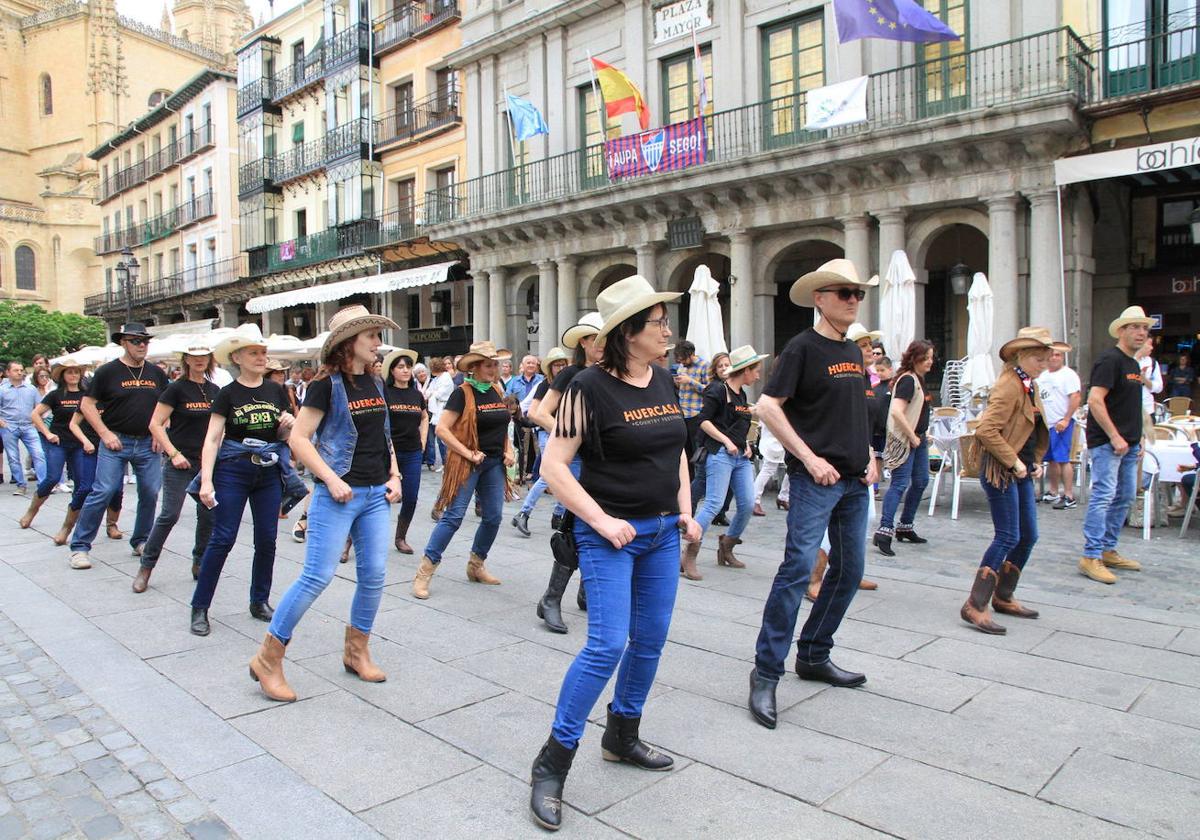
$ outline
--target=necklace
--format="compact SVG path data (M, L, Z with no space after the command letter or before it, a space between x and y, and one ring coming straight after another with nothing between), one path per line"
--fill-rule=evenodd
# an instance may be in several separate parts
M146 362L143 360L142 364L137 373L135 374L130 366L122 361L122 365L126 367L127 371L140 383L142 375L143 374Z

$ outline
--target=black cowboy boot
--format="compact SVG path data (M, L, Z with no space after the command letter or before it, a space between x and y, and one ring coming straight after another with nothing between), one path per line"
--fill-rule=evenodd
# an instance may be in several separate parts
M896 556L896 552L892 549L893 533L881 529L873 535L873 543L882 555L892 557Z
M563 620L561 612L561 601L568 583L575 570L556 562L552 565L552 571L547 589L537 605L537 616L545 622L549 630L553 632L563 634L567 633L568 629Z
M578 608L583 612L587 612L588 608L587 596L586 591L582 577L581 578L577 592L577 597L576 599Z
M554 831L560 829L562 817L562 796L566 778L571 767L576 750L568 749L551 736L540 751L532 767L530 807L535 821L544 828Z
M899 542L907 542L915 544L923 544L928 543L928 540L917 535L912 525L902 524L896 527L895 539Z
M603 758L608 761L625 761L643 769L658 771L670 770L674 764L673 758L660 752L640 741L638 736L641 717L623 717L613 712L609 703L607 717L607 726L601 742Z
M769 729L775 729L777 724L776 697L777 681L768 679L761 676L755 667L750 673L750 688L748 706L755 720L763 726Z

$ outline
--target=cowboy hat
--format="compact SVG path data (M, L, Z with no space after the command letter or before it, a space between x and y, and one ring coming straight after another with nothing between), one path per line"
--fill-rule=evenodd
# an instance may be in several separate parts
M597 295L597 308L602 324L597 334L599 338L603 338L616 327L630 317L653 306L678 299L683 294L679 292L656 292L650 282L640 275L633 275L613 283Z
M456 366L459 371L464 372L468 371L470 366L481 361L488 360L498 361L512 358L512 352L506 349L496 349L493 342L488 340L471 343L468 353L460 357Z
M559 361L569 362L567 354L561 348L556 346L549 351L541 363L541 369L544 375L548 380L550 377L550 369L553 363Z
M290 371L291 365L289 362L278 359L269 358L267 362L266 368L268 372L281 371Z
M727 373L730 375L758 363L767 358L770 354L758 354L751 345L743 345L733 350L728 354L730 362L730 367Z
M382 364L382 368L386 377L390 377L391 372L394 365L401 356L410 360L410 366L416 366L418 359L418 355L416 351L408 348L396 348L384 356Z
M879 331L868 331L862 323L855 322L849 328L846 333L846 339L852 343L856 343L864 339L869 339L872 341L882 340L883 333Z
M1008 341L999 349L999 357L1006 362L1012 361L1021 350L1028 349L1042 349L1057 350L1061 352L1071 352L1071 346L1062 342L1053 341L1048 327L1021 327L1016 337Z
M398 325L387 316L373 314L363 305L352 305L341 309L332 316L328 325L328 334L321 348L320 356L321 362L327 362L330 352L341 342L362 332L373 329L399 329Z
M813 306L812 293L827 286L836 285L851 285L865 287L873 287L878 285L879 281L877 276L865 282L861 280L852 261L840 258L826 262L816 270L803 275L794 282L790 290L789 297L792 303L799 306L809 307Z
M1130 325L1143 325L1149 327L1153 325L1153 319L1147 316L1143 308L1137 305L1128 307L1114 320L1109 324L1109 333L1111 337L1116 338L1121 328Z
M137 322L129 322L121 325L120 329L111 334L111 340L115 343L119 343L123 337L139 337L149 339L152 337L143 323Z
M578 323L565 330L561 338L562 346L573 350L579 343L582 338L597 335L603 326L603 319L598 312L589 312L579 319Z
M213 350L209 342L197 340L191 342L178 352L182 360L186 356L198 356L213 355Z
M248 347L258 347L267 348L267 343L258 324L252 322L240 325L233 333L222 340L213 348L213 357L218 364L225 365L231 364L231 354L236 351Z
M84 365L73 357L68 356L52 365L49 374L51 379L56 383L61 385L61 376L68 368L77 368L82 372Z

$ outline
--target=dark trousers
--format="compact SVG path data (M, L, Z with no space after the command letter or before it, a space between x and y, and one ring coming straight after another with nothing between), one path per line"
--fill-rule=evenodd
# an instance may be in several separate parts
M155 568L165 542L179 518L187 497L186 489L198 472L198 464L182 470L174 467L164 455L160 510L143 549L140 566L149 569ZM193 562L199 562L211 536L213 512L197 501L197 518L192 556Z
M399 519L412 522L420 490L421 472L423 453L421 449L407 452L396 451L395 456L401 477L402 497Z
M1019 569L1023 569L1038 538L1038 529L1035 491L1032 477L1028 476L1024 479L1010 479L1004 490L994 486L981 476L980 481L987 498L994 526L994 536L981 561L981 566L987 566L998 572L1006 559Z

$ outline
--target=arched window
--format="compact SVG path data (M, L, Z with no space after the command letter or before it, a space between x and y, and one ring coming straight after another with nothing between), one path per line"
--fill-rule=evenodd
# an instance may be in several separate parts
M33 249L27 245L21 245L15 249L16 286L17 290L36 291L36 268L35 255Z
M49 74L44 73L40 76L39 83L39 88L41 115L51 115L53 111L52 83Z
M153 92L148 99L148 107L154 108L160 105L166 98L170 96L170 90L160 89Z

